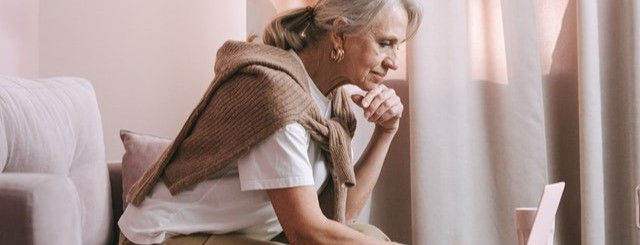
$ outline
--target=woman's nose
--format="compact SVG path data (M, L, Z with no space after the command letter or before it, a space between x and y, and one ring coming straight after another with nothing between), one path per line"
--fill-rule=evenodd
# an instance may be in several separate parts
M384 59L383 64L384 67L389 69L396 70L398 69L397 64L397 58L393 57L388 57Z

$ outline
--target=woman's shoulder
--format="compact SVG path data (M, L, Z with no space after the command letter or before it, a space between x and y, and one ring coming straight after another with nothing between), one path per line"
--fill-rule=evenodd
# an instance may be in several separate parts
M306 75L304 68L292 54L286 50L263 44L259 44L240 41L226 41L221 47L217 53L214 69L216 76L235 73L248 66L256 65L275 70L287 73L297 79Z
M232 40L227 40L218 50L216 56L216 60L221 61L219 60L227 61L228 59L243 60L248 60L260 61L259 57L266 56L276 56L274 57L270 57L272 61L280 59L291 59L290 55L287 50L265 44L242 41Z
M277 114L283 111L299 111L296 114L300 113L313 105L313 101L310 94L307 92L307 88L303 87L290 76L281 71L257 65L252 65L244 68L222 84L219 89L218 96L235 97L236 100L241 98L248 99L247 103L237 104L226 104L225 107L241 107L239 106L262 108L278 108L278 110L268 110Z

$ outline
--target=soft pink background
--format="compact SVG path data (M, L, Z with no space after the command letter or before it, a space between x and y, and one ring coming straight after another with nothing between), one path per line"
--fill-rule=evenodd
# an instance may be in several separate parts
M0 75L9 75L27 77L37 77L38 73L38 0L0 0Z

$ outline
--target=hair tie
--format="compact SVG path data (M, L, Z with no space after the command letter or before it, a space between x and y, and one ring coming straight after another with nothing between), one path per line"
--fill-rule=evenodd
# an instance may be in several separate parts
M314 16L314 9L315 11L314 7L310 6L307 6L306 9L307 15L306 17L308 21L313 22Z
M307 35L306 32L309 27L314 21L314 7L310 6L306 6L306 14L303 18L306 23L304 27L300 33L299 33L301 37L306 38Z

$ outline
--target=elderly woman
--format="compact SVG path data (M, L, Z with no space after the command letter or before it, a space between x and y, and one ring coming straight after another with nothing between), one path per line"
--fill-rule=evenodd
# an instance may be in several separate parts
M121 243L152 244L156 243L197 244L224 242L228 244L268 244L280 241L296 244L367 244L388 243L385 235L373 226L353 224L372 192L379 175L390 144L398 128L404 106L395 92L381 83L389 69L397 69L397 47L416 32L421 19L421 11L412 0L320 0L315 6L292 10L274 19L266 29L263 40L266 45L229 41L218 50L215 68L216 77L172 144L131 189L127 198L131 202L119 222L122 233ZM355 118L350 109L349 99L363 109L364 117L376 126L368 146L353 168L350 144L355 128ZM347 95L340 86L350 83L366 91L364 95Z

